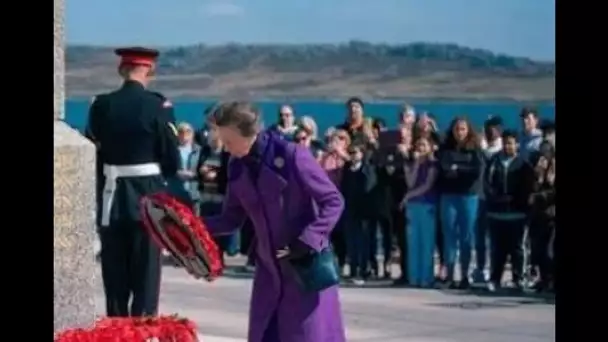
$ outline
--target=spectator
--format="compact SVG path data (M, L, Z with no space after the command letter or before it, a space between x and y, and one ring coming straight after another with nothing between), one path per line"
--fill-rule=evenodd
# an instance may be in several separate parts
M487 165L484 175L488 222L492 244L491 271L488 289L493 292L500 288L505 265L510 256L513 286L517 289L522 290L523 258L523 241L528 210L528 200L532 191L532 187L534 180L534 173L529 163L518 154L517 133L506 130L502 135L503 147L502 151L493 156Z
M310 149L314 156L319 160L325 147L323 141L318 139L317 129L317 125L313 118L309 116L303 116L300 120L299 124L299 128L296 132L294 138L295 141L305 145Z
M483 160L477 139L477 135L474 131L468 120L462 117L457 117L451 123L445 141L439 151L438 157L440 169L439 176L440 205L444 244L444 254L447 271L447 283L450 288L456 287L454 280L454 272L458 246L460 254L461 280L457 287L464 289L469 287L468 275L471 256L471 246L474 234L479 201L478 194L480 190L481 176L483 165Z
M373 168L364 157L365 152L363 146L359 145L353 145L348 148L348 152L350 156L349 162L345 165L340 186L345 202L345 208L344 212L345 222L344 231L347 241L347 248L350 264L350 275L353 279L354 283L358 285L362 284L368 276L369 246L368 237L369 239L369 220L372 216L369 203L369 196L376 182L375 174Z
M322 155L319 161L322 168L327 172L330 179L338 186L340 186L342 175L344 165L350 158L347 152L350 143L350 138L347 132L343 130L334 130L329 138L327 152ZM331 233L331 242L337 257L340 269L343 270L346 262L346 242L344 228L344 221L342 218Z
M543 134L543 140L546 141L555 149L555 131L556 133L555 123L552 121L546 121L543 126L542 128Z
M345 162L349 160L349 156L347 150L351 143L350 137L346 131L342 130L335 130L330 138L326 153L324 153L320 159L320 163L323 168L328 174L331 180L337 185L339 186L343 167Z
M542 141L542 131L538 128L539 120L537 109L526 107L521 110L520 116L523 122L523 132L519 138L520 146L520 155L529 162L532 155L539 150L539 147Z
M473 283L486 283L486 278L485 269L487 264L488 229L485 196L482 181L482 188L479 194L479 205L476 228L475 235L476 267L472 275ZM502 118L495 116L491 116L484 124L483 136L481 142L481 147L484 158L484 162L488 162L496 154L501 151L503 147L502 140Z
M342 124L337 126L336 129L340 129L345 131L348 133L353 144L360 145L367 145L369 141L369 132L367 132L366 121L364 115L364 103L359 97L352 97L346 102L347 114L346 121Z
M398 123L399 126L403 126L411 130L414 126L414 124L416 120L416 113L414 107L408 104L403 104L399 112Z
M404 207L407 202L408 228L407 226L408 276L409 284L413 286L427 288L431 287L434 279L434 256L437 196L435 189L435 182L437 178L437 167L433 152L433 143L429 138L419 137L416 141L413 156L413 162L406 164L404 170L408 191L400 206Z
M484 134L480 144L486 160L489 160L495 154L502 151L502 118L494 116L485 121L484 126Z
M377 259L378 239L378 227L382 237L381 242L383 253L383 276L386 280L391 278L391 269L390 265L391 259L393 231L392 224L392 213L396 207L395 202L392 197L391 182L391 177L395 170L395 166L384 160L377 153L372 158L377 180L375 186L372 190L371 200L373 208L373 216L369 226L370 261L372 275L379 276L379 263ZM380 118L374 118L372 126L375 139L377 140L381 132L387 129L384 121Z
M208 125L204 124L200 129L196 131L194 135L194 139L195 143L202 147L203 146L207 143L208 139L209 129ZM218 104L214 103L205 109L203 116L203 122L204 122L208 121L206 119L207 115L215 109Z
M438 129L434 118L432 114L427 112L425 112L418 116L413 126L412 134L414 139L416 140L419 138L425 138L429 140L432 144L433 151L437 150L441 142L441 138L438 132Z
M288 105L281 105L279 109L278 115L278 119L277 123L268 128L269 130L278 132L284 136L287 140L293 140L293 137L298 127L295 123L296 121L294 112L292 107Z
M538 281L532 286L536 291L551 290L551 283L553 279L553 274L551 265L551 261L547 252L551 238L555 231L556 209L556 190L555 181L556 167L555 150L550 141L544 141L540 147L540 155L534 167L535 175L535 180L534 191L530 199L531 207L530 231L531 249L531 261L538 269Z
M200 216L207 216L215 215L220 213L226 189L228 161L230 156L228 152L224 151L222 142L220 141L215 129L211 129L207 137L207 142L201 149L197 167L199 179L200 203ZM235 234L216 238L222 257L222 263L224 259L224 251L231 255L235 254L237 250Z
M178 147L180 154L180 168L177 173L177 177L168 179L168 184L173 194L185 201L192 204L194 212L199 214L200 199L200 195L198 187L197 165L202 147L194 142L194 130L190 124L183 122L177 125L179 146Z
M400 251L399 256L399 263L401 267L401 277L396 282L396 284L408 284L407 274L407 236L405 233L405 229L407 222L405 214L405 209L399 205L402 198L403 199L407 191L407 186L405 178L403 165L411 159L412 141L412 130L406 126L400 126L401 140L399 144L395 147L395 152L391 157L390 163L392 174L391 190L393 190L392 197L395 202L391 205L392 211L393 227L397 246Z

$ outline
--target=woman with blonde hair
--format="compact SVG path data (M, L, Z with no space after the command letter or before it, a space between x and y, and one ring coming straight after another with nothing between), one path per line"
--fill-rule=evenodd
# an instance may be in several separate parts
M302 116L299 121L299 125L300 127L306 129L309 133L310 131L310 138L314 140L318 139L318 127L315 120L310 116Z
M294 142L303 145L308 148L318 161L322 157L324 148L324 142L319 140L317 134L318 130L317 125L313 118L309 116L303 116L298 123L298 129L294 135Z

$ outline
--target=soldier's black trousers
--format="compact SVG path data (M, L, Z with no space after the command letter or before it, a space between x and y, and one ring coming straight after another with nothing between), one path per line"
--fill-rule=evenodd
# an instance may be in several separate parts
M132 222L112 225L103 228L100 233L102 276L106 299L106 306L107 316L114 317L141 316L152 316L157 314L159 297L161 273L160 251L147 234L139 222Z

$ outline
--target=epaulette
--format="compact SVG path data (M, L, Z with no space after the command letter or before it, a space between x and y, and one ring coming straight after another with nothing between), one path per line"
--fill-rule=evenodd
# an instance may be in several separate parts
M150 92L154 95L162 100L162 107L165 108L169 108L173 107L172 103L163 95L161 93L155 92Z
M149 93L150 93L155 96L163 100L166 100L166 97L162 94L158 92L149 91Z
M92 104L99 101L103 100L109 95L105 93L101 93L103 94L98 94L94 96L90 99L90 104Z

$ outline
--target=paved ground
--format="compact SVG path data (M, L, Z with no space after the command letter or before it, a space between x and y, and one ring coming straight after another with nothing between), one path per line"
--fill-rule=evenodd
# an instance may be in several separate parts
M362 288L345 287L341 294L349 342L496 342L549 342L555 340L555 307L548 298L527 297L488 296L482 292L474 294L459 291L423 290L396 288L386 284L378 283ZM164 268L161 302L161 311L166 314L177 313L191 318L198 324L202 342L246 342L248 304L252 280L248 275L233 272L211 284L192 279L185 271L168 266ZM103 313L103 291L99 288L97 298L98 310Z

